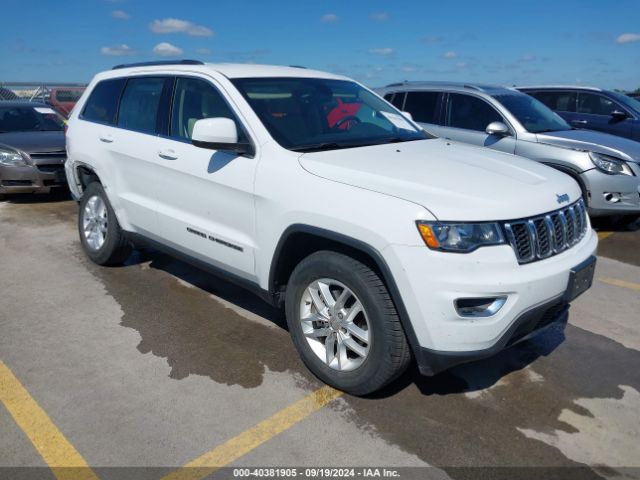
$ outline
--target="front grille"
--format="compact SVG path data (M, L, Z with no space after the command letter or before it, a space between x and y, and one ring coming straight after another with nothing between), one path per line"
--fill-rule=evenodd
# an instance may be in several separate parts
M587 214L584 201L581 199L568 207L551 212L545 215L503 223L508 241L514 250L520 264L536 261L556 255L578 243L586 234L588 225Z
M35 152L29 153L30 157L35 159L46 158L59 159L66 158L66 151L64 150L59 150L61 151L41 152Z

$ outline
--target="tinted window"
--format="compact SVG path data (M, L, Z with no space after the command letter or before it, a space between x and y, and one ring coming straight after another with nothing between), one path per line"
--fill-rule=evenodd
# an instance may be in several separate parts
M15 106L13 107L0 107L0 133L13 132L38 131L62 131L64 126L64 122L61 116L49 107L25 107Z
M119 107L117 126L123 128L144 133L155 133L158 116L158 112L163 89L166 79L154 77L140 77L128 79Z
M497 121L503 122L502 118L495 109L482 99L464 94L449 94L449 104L446 122L446 126L477 131L485 131L487 126L492 122Z
M198 120L205 118L223 117L235 120L238 130L240 143L246 142L246 136L231 109L218 91L212 85L205 81L197 79L177 78L172 109L170 134L174 137L186 139L191 139L194 124Z
M576 107L577 93L569 91L540 91L536 92L526 92L533 96L554 111L569 112L576 112Z
M599 94L580 92L578 96L578 113L609 116L614 110L621 109L618 105L611 100Z
M523 93L513 92L513 93L493 95L494 98L515 117L526 130L532 133L537 133L568 130L571 128L561 117L535 98Z
M410 113L415 121L429 123L435 123L437 102L439 93L437 92L408 92L404 107L404 110Z
M125 83L125 79L118 79L106 80L98 83L90 95L82 114L82 119L103 123L110 124L114 123L119 98Z
M297 151L328 150L386 143L427 139L428 135L404 118L402 114L385 101L354 82L319 78L244 78L232 80L274 139L284 147Z

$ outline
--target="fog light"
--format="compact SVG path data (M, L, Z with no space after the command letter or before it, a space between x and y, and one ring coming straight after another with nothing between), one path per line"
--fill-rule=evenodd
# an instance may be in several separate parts
M604 195L605 202L606 201L610 203L616 203L620 202L622 198L622 194L618 192L619 193L610 192L606 192L602 195Z
M488 317L497 313L503 306L506 302L507 298L506 296L501 296L499 297L465 298L459 298L454 301L454 305L457 312L461 317Z

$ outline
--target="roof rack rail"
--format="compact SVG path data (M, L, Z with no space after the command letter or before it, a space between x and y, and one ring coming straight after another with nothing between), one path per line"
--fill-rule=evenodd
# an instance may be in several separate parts
M466 84L464 84L463 87L469 89L475 90L477 91L481 91L484 90L480 87L476 85Z
M299 65L289 65L289 67L294 68L307 69L307 67Z
M181 60L154 61L126 64L120 64L113 67L112 70L134 67L154 66L171 65L204 65L204 62L198 60L185 59Z

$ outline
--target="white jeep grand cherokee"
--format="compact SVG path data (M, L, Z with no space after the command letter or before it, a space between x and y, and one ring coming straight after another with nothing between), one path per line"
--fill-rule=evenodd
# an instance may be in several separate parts
M579 186L569 177L538 163L510 155L430 137L401 112L358 83L343 77L301 68L177 61L120 66L96 76L72 113L68 123L66 172L73 194L80 202L78 230L86 254L100 266L125 262L135 244L153 245L253 290L269 302L285 308L290 334L306 366L324 382L357 395L373 392L399 376L413 358L423 374L431 375L457 364L491 355L555 322L566 322L568 303L592 284L597 239L586 216Z

